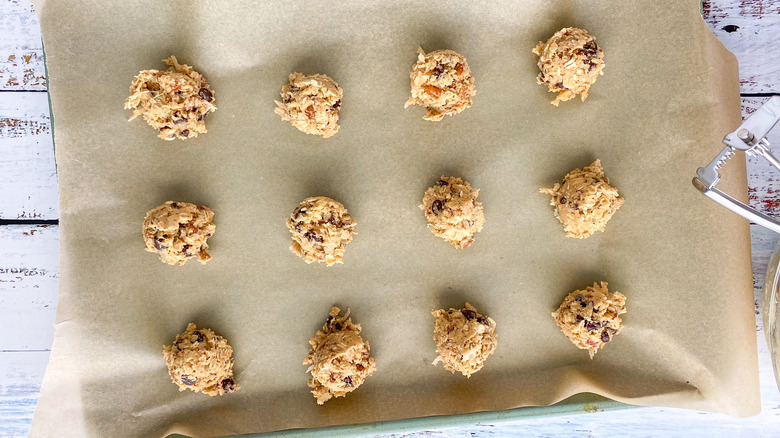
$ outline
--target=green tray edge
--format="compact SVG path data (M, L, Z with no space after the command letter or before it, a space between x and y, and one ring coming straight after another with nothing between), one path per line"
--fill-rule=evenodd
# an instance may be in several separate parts
M294 437L316 438L357 436L387 434L410 433L433 429L440 429L458 427L472 427L484 424L492 424L529 419L591 413L639 408L638 406L630 405L612 400L592 393L579 393L552 406L525 407L506 410L439 416L421 417L361 424L334 426L315 429L294 429L264 433L238 435L243 438ZM167 438L185 438L185 435L173 434Z

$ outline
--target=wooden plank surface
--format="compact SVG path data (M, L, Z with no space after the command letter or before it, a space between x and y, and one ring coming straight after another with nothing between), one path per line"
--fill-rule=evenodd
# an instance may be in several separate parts
M46 351L50 349L53 341L53 328L57 298L57 291L59 275L59 234L57 225L8 225L0 227L0 307L0 333L13 334L9 336L0 336L0 352L11 351Z
M42 45L38 21L31 5L28 0L0 0L0 63L0 90L27 91L46 91L46 84Z
M42 51L37 19L28 0L0 0L0 219L23 220L54 220L58 218L56 177ZM0 329L5 334L0 342L0 436L25 436L34 410L52 339L58 275L58 227L31 225L0 225ZM751 232L762 399L762 413L757 417L742 419L675 409L644 408L613 412L597 412L581 415L423 432L408 436L564 436L581 437L604 436L692 436L769 437L780 436L780 394L775 384L758 308L766 265L779 236L760 227L752 226ZM714 33L739 59L742 93L780 93L780 0L710 0L703 2L703 16ZM780 217L780 174L760 159L750 157L748 164L750 203L765 212ZM742 114L751 114L766 97L744 96ZM769 139L775 144L780 144L780 128Z
M25 352L3 352L0 356L0 437L26 437L36 405L46 365L49 355L48 351L29 351Z
M741 89L743 93L780 93L780 50L778 50L778 37L780 33L780 0L703 0L703 17L717 38L731 51L736 55L740 65Z
M0 219L33 219L42 220L58 218L58 197L56 173L49 106L47 93L35 92L0 92L0 194Z

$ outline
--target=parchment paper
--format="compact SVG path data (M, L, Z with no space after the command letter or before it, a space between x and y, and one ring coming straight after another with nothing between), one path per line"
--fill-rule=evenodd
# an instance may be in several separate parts
M701 21L697 1L539 1L255 2L159 1L103 2L50 0L39 6L49 73L61 198L61 275L56 337L32 429L32 436L158 436L176 432L204 437L551 404L585 390L633 404L682 407L746 416L759 411L748 223L697 193L689 180L721 148L721 137L740 123L737 64ZM207 119L209 133L193 140L164 142L141 119L128 123L123 104L132 78L142 69L163 68L161 60L173 54L205 75L215 92L218 110ZM307 343L334 304L351 310L378 363L375 375L349 396L317 406L306 385ZM218 398L178 390L167 374L161 351L190 321L214 329L234 345L239 392ZM595 35L606 54L606 69L586 101L549 105L554 96L535 83L537 57L530 50L565 25L583 27ZM566 239L546 196L537 191L598 158L626 201L604 232L585 240ZM142 248L141 225L146 211L167 200L194 202L214 209L217 230L210 242L213 259L208 265L167 266ZM479 90L472 108L438 123L424 121L421 107L403 109L418 45L427 50L451 48L467 56ZM467 379L434 366L431 309L461 305L467 300L497 321L499 346L482 371ZM283 221L302 199L319 194L340 200L359 224L342 266L307 265L287 250L291 239ZM592 360L563 336L550 315L566 293L602 280L628 297L624 331ZM488 222L471 248L460 251L430 234L419 206L424 190L442 175L461 176L479 189ZM293 71L330 74L344 88L340 133L328 140L302 134L273 114L274 100ZM722 189L746 199L745 163L740 156L724 166Z

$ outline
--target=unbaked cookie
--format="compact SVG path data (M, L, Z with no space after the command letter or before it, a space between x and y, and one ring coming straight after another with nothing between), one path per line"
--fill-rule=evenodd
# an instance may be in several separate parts
M147 251L158 253L161 261L173 265L182 265L192 258L196 258L203 264L207 263L211 258L208 252L207 239L212 236L215 231L215 225L212 221L215 213L207 207L184 202L168 201L148 212L145 218L143 226L143 234Z
M476 201L479 191L472 188L470 184L457 177L446 177L442 176L433 187L429 187L425 193L420 207L425 213L429 228L433 234L440 237L459 248L466 248L473 243L475 233L481 231L485 222L482 204Z
M303 200L286 221L288 228L292 234L292 242L290 249L293 253L301 257L308 263L316 262L325 263L329 266L338 263L343 263L343 256L346 244L352 241L355 231L356 223L342 204L330 198L324 197L313 197Z
M465 57L451 50L437 50L427 54L419 47L418 60L411 70L411 96L405 104L405 108L411 105L419 105L425 107L428 111L424 118L426 120L439 121L446 115L455 115L472 105L472 98L476 93L474 86L474 80Z
M567 174L561 184L556 183L552 188L542 188L539 192L553 196L549 204L555 207L555 214L563 226L567 237L578 238L585 238L597 231L604 231L606 224L624 202L623 198L619 196L617 189L609 185L609 180L604 173L599 159L582 169L575 169Z
M591 36L586 30L577 28L565 28L555 33L546 43L541 42L531 51L540 57L538 64L541 71L537 78L537 84L547 84L549 91L559 93L551 103L557 107L559 102L570 100L579 94L583 102L587 97L590 86L597 80L598 76L603 74L604 62L604 53L595 41L595 37Z
M276 101L275 113L281 116L283 121L288 121L299 130L307 134L319 135L325 138L335 135L339 131L338 118L343 95L341 87L331 78L322 74L305 75L298 73L294 73L289 76L289 83L282 88L281 95L282 101Z
M202 392L210 396L215 396L236 391L241 387L233 380L233 367L234 363L233 350L225 338L217 335L210 329L206 328L198 329L194 323L190 323L183 333L177 335L172 345L163 347L163 353L172 381L178 386L180 391L187 389L197 392Z
M450 308L448 312L442 309L432 311L432 315L436 318L434 326L434 339L438 355L433 364L442 362L445 369L454 372L458 371L467 377L481 369L489 355L493 354L497 345L496 323L492 318L479 314L471 304L465 303L462 309Z
M130 94L125 103L125 108L133 110L132 120L140 115L152 127L159 131L158 137L167 140L192 138L207 132L204 120L206 115L216 110L214 93L202 75L187 65L178 63L176 57L172 56L162 61L171 67L166 71L150 70L141 71L134 79L130 88Z
M366 378L372 375L376 368L375 360L370 355L370 348L368 342L364 342L360 335L361 325L352 323L348 309L344 316L339 316L340 308L333 307L322 329L310 340L311 350L302 364L309 365L307 372L312 373L312 378L308 380L308 386L313 388L312 393L320 406L333 397L344 397L348 393L353 391L363 384Z
M622 321L619 315L625 313L626 296L618 292L609 292L607 282L601 282L599 286L595 281L592 287L588 287L584 290L577 290L567 295L560 306L552 315L558 325L571 342L579 348L588 350L591 358L608 342L622 330Z

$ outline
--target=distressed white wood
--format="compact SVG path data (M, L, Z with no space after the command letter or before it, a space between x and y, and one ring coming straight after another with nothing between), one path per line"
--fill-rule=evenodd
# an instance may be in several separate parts
M59 274L59 234L57 225L9 225L0 227L0 334L0 351L50 350L53 339L53 326L55 315Z
M703 0L703 16L715 35L725 46L737 56L740 66L741 89L743 93L780 93L780 50L778 50L778 37L780 33L780 1L774 0Z
M0 65L0 90L46 90L45 72L42 46L38 21L31 4L26 0L0 0Z
M0 353L0 437L26 437L36 405L46 365L49 355L49 351L7 352Z
M58 227L12 226L0 226L0 329L4 335L0 341L0 436L26 436L37 399L52 339L58 270ZM776 388L757 305L757 333L763 412L758 416L747 419L734 419L726 416L673 409L647 408L531 420L418 433L409 436L475 437L498 436L592 437L597 436L696 436L771 437L780 436L780 392ZM56 182L48 107L45 92L0 92L0 219L54 219L58 218ZM780 0L710 0L703 2L704 17L713 32L740 61L740 75L743 93L780 93ZM38 22L27 0L0 0L0 90L25 91L46 89ZM780 218L780 174L757 158L747 160L751 205ZM779 236L757 226L751 226L753 268L756 298L760 301L766 264ZM764 99L744 98L743 113L754 111ZM772 134L776 144L780 145L779 129Z
M47 93L33 92L0 92L0 195L0 219L58 219L58 194L48 97Z

